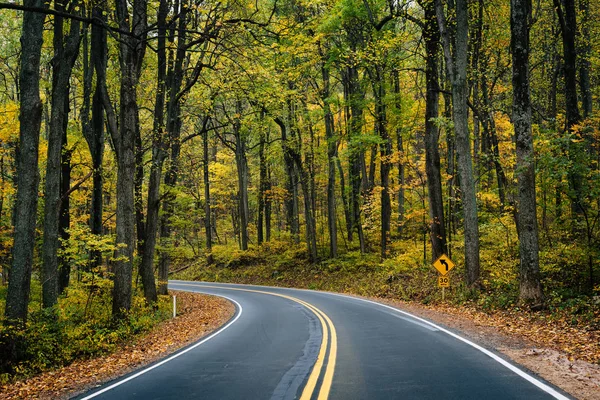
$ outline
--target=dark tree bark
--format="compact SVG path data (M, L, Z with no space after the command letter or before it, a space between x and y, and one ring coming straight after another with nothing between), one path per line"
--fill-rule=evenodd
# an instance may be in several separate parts
M116 220L116 240L118 248L115 252L115 261L113 262L114 280L112 313L115 318L119 319L125 317L131 306L133 258L135 241L135 211L134 190L136 162L136 152L135 145L139 124L136 87L139 81L141 67L145 51L145 41L147 22L147 0L134 0L130 12L127 2L123 0L116 0L116 13L119 26L122 32L131 32L131 34L120 34L119 50L121 73L119 128L118 135L111 130L115 147L117 162L117 197Z
M212 221L211 206L210 185L209 162L208 130L204 129L202 134L203 146L203 172L204 184L205 206L205 224L206 244L207 264L213 264L212 245L213 240L212 237Z
M286 224L296 243L300 242L299 241L298 201L298 178L291 153L291 149L288 143L287 131L287 127L284 121L279 118L275 118L274 120L280 128L282 141L282 146L286 175L286 187L287 195L284 201L284 205L286 214Z
M99 26L93 25L91 29L91 45L88 52L87 35L84 36L84 99L81 114L83 134L89 147L92 160L93 174L93 183L90 216L90 230L93 235L102 235L103 199L103 171L102 167L104 151L104 104L103 91L106 86L107 48L107 31ZM93 270L100 265L102 257L100 252L96 250L91 250L89 269ZM94 3L92 10L92 17L100 21L106 20L104 14L98 4ZM92 100L91 121L89 116L90 102L92 95L93 71L96 71L96 85Z
M381 239L380 243L381 249L381 257L386 258L390 232L391 220L391 205L389 181L390 167L390 159L392 152L392 145L389 133L387 129L387 119L385 101L385 80L383 66L375 64L370 72L375 102L375 123L376 131L379 135L381 139L380 148L380 169L381 185L382 189L381 194Z
M144 152L139 123L136 123L135 154L134 196L135 219L136 231L136 238L135 243L138 257L143 257L145 239L146 231L144 210L143 197L144 165Z
M42 105L39 94L40 61L45 14L25 11L23 15L21 42L21 55L19 81L20 95L20 130L16 161L16 183L17 189L14 210L14 241L12 253L12 266L10 274L5 309L5 315L8 320L26 322L34 248L39 177L38 166L38 158L39 138L42 114ZM46 8L48 4L41 0L24 0L23 4L29 7Z
M329 102L330 90L330 74L329 67L326 61L326 57L321 48L321 73L323 84L321 95L321 99L323 103L323 107L326 139L327 143L327 159L328 171L327 194L327 215L329 239L329 257L334 258L338 256L337 239L336 206L335 185L335 160L337 157L337 138L335 137L334 122L333 116Z
M473 286L478 282L480 274L479 237L477 207L474 183L473 169L468 126L468 105L467 100L468 96L467 79L468 41L468 9L466 0L455 0L456 22L454 40L454 56L450 40L450 34L447 29L444 8L441 0L435 0L437 18L446 61L446 66L452 85L453 116L455 131L455 140L464 218L465 261L467 284Z
M590 32L589 26L590 22L589 7L589 0L580 0L579 5L581 16L581 35L580 39L581 43L579 55L579 83L581 94L583 118L589 118L592 114L593 101L592 97L590 79L590 57L591 53Z
M423 29L426 51L426 87L425 134L426 169L429 203L430 225L430 238L432 246L432 256L434 260L447 252L444 212L440 166L439 142L439 129L435 121L439 115L439 95L440 91L438 77L439 32L436 22L435 9L433 0L428 0L422 4L425 14L425 24Z
M565 86L566 124L566 129L573 135L573 129L581 120L581 116L578 105L577 86L577 75L576 71L577 55L576 42L577 26L575 0L561 0L554 0L554 4L558 17L561 28L563 47L563 66ZM585 206L583 190L583 177L577 166L573 166L568 173L569 179L571 203L574 225L577 221L577 216L585 213ZM573 163L577 163L578 154L584 150L581 147L574 144L568 148L568 155Z
M167 59L166 50L167 19L169 6L167 0L160 0L157 16L157 31L158 35L157 44L157 87L155 103L152 138L152 159L148 189L146 220L142 256L139 270L142 280L146 302L154 305L157 301L157 293L154 275L154 260L158 229L160 201L160 183L162 176L163 163L167 155L167 149L164 141L165 133L165 120L164 116L166 84ZM168 273L167 276L159 276L159 294L167 295Z
M163 210L160 221L160 239L165 246L171 234L171 217L174 211L174 202L175 198L174 189L178 179L179 171L179 158L181 147L180 138L181 126L179 94L181 90L184 74L184 63L186 55L187 37L187 23L189 11L187 3L182 2L179 16L177 29L171 28L169 35L169 41L173 44L176 31L178 39L174 56L170 54L169 58L175 60L167 75L167 119L166 124L168 139L170 145L169 164L164 176L165 193L162 206ZM171 262L170 251L160 251L159 258L159 276L168 276Z
M365 241L362 227L361 208L361 176L365 175L360 173L364 166L364 155L361 149L360 136L362 131L363 119L363 108L362 101L364 98L364 93L360 86L357 67L352 65L346 67L345 80L345 84L347 87L347 100L350 105L350 119L348 123L349 157L350 168L349 169L349 176L350 194L349 205L352 230L357 232L361 254L366 251Z
M70 198L69 194L70 190L71 174L71 164L72 150L67 148L67 120L65 119L65 125L63 131L63 147L61 157L61 196L59 218L59 237L62 241L61 248L65 248L64 243L69 240L70 236L69 230L70 226ZM59 293L62 294L69 285L70 279L70 267L69 260L59 255L58 261L59 273Z
M529 53L530 49L529 32L529 27L531 19L531 0L511 0L511 44L513 71L513 113L512 117L515 131L516 141L517 163L515 168L518 184L518 217L520 260L520 300L526 304L538 305L543 302L543 295L540 281L539 260L538 227L536 208L535 166L534 162L533 141L531 126L531 107L529 77Z
M248 180L249 178L247 156L247 147L246 138L242 136L241 127L241 121L237 117L234 121L233 132L235 139L235 145L234 149L238 178L238 209L240 221L240 250L248 250L248 224L249 220L248 193ZM236 113L241 116L242 110L242 105L240 101L236 101Z
M55 16L53 38L54 56L52 60L52 77L51 112L48 142L44 196L44 231L42 253L43 264L42 273L42 299L43 307L48 308L54 306L58 300L59 290L58 251L60 247L59 236L59 222L61 211L61 181L63 142L66 137L66 128L68 119L69 105L70 78L74 64L78 54L80 41L80 22L71 19L70 31L67 37L63 36L64 20L61 16ZM56 11L64 11L66 5L64 0L57 0L55 4Z
M398 217L397 230L399 234L403 234L405 207L405 191L404 187L405 183L405 168L403 159L404 149L402 134L402 129L399 125L396 130L396 149L398 153L399 160L398 161L398 181L399 185L398 194ZM397 70L393 70L393 81L394 93L396 97L395 106L399 115L401 110L400 83L399 74Z
M264 241L264 220L267 184L267 168L265 150L265 141L267 141L267 135L261 127L259 141L259 181L257 223L257 242L260 246ZM261 125L264 125L265 110L261 110Z

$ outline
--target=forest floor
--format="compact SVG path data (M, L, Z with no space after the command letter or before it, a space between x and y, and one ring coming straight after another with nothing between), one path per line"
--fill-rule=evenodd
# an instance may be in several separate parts
M225 324L235 314L235 307L230 301L217 297L177 291L178 317L162 322L158 327L128 343L124 343L117 351L97 358L79 360L60 369L43 373L34 377L0 387L0 399L67 399L156 361L209 334Z

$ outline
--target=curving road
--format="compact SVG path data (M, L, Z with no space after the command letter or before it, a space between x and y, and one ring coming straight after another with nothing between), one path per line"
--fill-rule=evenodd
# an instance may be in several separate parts
M441 327L392 307L356 298L324 292L255 286L196 282L170 281L168 288L213 294L228 298L236 304L237 312L230 322L214 334L158 363L82 395L79 399L293 399L310 400L341 399L570 399L563 392L531 374L510 364L499 356Z

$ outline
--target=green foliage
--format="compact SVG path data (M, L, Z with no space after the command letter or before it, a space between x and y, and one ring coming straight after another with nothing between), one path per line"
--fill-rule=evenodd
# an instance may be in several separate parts
M55 308L32 311L25 326L6 323L0 326L0 352L3 356L0 362L0 384L19 377L24 377L71 363L74 359L91 357L115 350L118 345L150 329L159 322L169 318L169 301L165 298L160 298L158 310L154 310L146 305L142 294L136 291L128 318L118 322L113 321L111 315L111 298L112 284L109 280L96 277L93 280L89 274L83 277L82 281L71 286ZM5 290L1 290L0 295L4 299Z

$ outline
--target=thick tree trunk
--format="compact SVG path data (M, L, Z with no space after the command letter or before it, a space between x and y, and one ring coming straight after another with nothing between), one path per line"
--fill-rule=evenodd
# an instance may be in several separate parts
M91 134L85 136L87 142L91 152L93 171L93 183L90 220L91 233L95 235L101 235L103 223L103 168L104 144L104 108L102 91L106 84L107 54L107 31L97 25L93 25L91 36L91 59L96 75L96 86L92 102ZM93 270L101 264L102 256L100 251L93 251L90 255L91 260L90 267ZM94 7L91 15L100 20L106 19L101 9ZM90 79L90 90L91 88L91 77Z
M439 115L438 53L439 45L439 33L435 18L435 9L433 0L429 0L423 4L425 12L425 20L424 35L426 50L426 87L425 134L426 162L426 169L429 203L430 225L430 238L432 246L432 255L433 261L447 252L444 212L440 166L439 142L439 129L435 121Z
M69 35L65 38L63 33L64 21L62 17L54 16L54 33L53 37L54 55L52 62L52 79L51 112L48 142L44 196L44 240L42 250L43 267L42 272L42 299L43 307L48 308L54 306L58 300L59 290L58 251L60 247L59 236L59 222L61 206L61 164L63 145L63 140L66 136L66 123L68 116L70 81L73 66L78 54L80 39L80 23L72 19ZM55 8L60 11L66 8L62 1L55 2Z
M154 258L158 232L160 200L160 185L162 174L163 162L167 155L164 141L165 131L164 111L165 105L166 79L167 60L166 53L166 22L168 11L168 5L167 0L160 0L157 18L158 35L157 44L157 56L158 60L157 71L157 87L154 113L152 147L152 160L149 180L145 232L139 272L142 278L145 298L147 303L153 305L157 302L157 293L154 275ZM167 295L168 275L159 277L159 294Z
M112 313L115 318L119 319L124 318L131 305L133 259L135 240L135 207L134 194L136 163L136 139L139 126L136 89L139 79L141 67L145 51L145 39L147 20L147 4L145 0L134 0L132 10L132 15L129 14L128 5L124 0L117 0L116 9L119 26L122 31L130 31L132 35L121 34L119 50L121 70L120 107L120 121L118 134L113 137L117 159L117 197L116 220L116 240L118 248L115 252L115 260L113 264L114 278ZM132 23L130 28L130 18Z
M26 321L34 250L39 176L38 167L38 158L39 138L42 114L42 105L39 94L40 61L45 14L25 11L23 15L21 42L21 55L19 81L20 93L20 129L16 163L16 183L17 189L14 210L14 241L12 253L12 266L10 274L5 309L5 315L8 320ZM23 4L27 7L46 8L47 4L41 0L24 0Z
M436 0L436 12L445 55L448 72L452 82L453 112L453 117L455 129L455 140L464 218L465 261L467 284L471 286L475 285L479 279L480 271L478 220L471 151L468 124L468 106L467 102L468 94L467 82L468 38L468 12L466 0L456 0L455 4L456 18L456 27L454 48L455 53L453 58L451 51L450 36L447 30L445 14L441 0Z
M537 306L543 302L543 295L540 281L539 260L538 227L536 208L535 166L534 162L533 141L531 127L531 107L529 77L529 53L530 49L529 34L529 26L531 19L531 0L511 0L511 43L513 71L513 113L512 117L515 131L517 160L515 171L518 183L518 194L519 200L517 216L518 220L520 251L520 301Z

